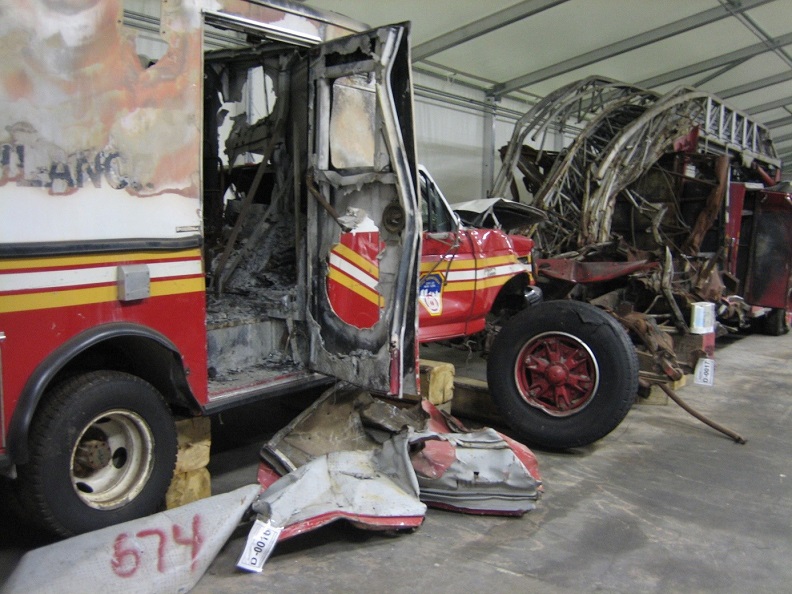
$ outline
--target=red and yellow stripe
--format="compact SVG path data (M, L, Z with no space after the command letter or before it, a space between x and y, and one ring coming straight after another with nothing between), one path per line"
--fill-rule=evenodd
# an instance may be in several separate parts
M118 301L117 276L118 266L126 264L145 264L149 267L151 297L157 297L205 291L205 283L200 250L196 248L166 253L151 251L70 256L19 258L0 260L0 313L6 313L95 304Z

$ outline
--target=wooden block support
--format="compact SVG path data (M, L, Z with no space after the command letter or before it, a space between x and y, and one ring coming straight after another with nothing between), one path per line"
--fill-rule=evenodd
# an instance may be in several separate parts
M209 471L205 468L198 469L175 474L166 494L166 505L167 509L172 509L211 496L211 480Z
M420 371L421 394L437 407L445 404L451 402L454 396L454 384L455 370L454 365L450 363L428 360L421 360Z
M211 424L208 417L200 417L180 420L176 422L178 444L177 457L174 475L166 495L166 507L170 509L204 498L211 496L211 477L206 467L209 463L211 442Z
M176 422L178 441L178 449L175 473L181 473L206 467L209 463L211 442L211 425L209 417L198 417L180 420Z
M503 422L500 414L491 399L487 382L471 378L457 377L454 384L454 398L452 402L452 415L481 421L498 424Z

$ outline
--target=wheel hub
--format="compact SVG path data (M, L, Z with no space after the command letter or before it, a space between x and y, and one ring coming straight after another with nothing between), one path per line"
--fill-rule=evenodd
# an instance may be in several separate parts
M86 505L94 509L109 510L123 506L142 491L151 472L154 458L154 437L149 427L137 413L123 409L114 409L99 415L89 423L75 445L72 454L71 479L76 493Z
M553 416L563 417L576 414L591 402L598 387L598 366L594 355L585 343L575 336L564 333L546 333L537 336L527 342L520 351L515 370L518 388L523 399L530 405L541 409Z
M568 371L564 366L560 365L551 365L547 370L547 378L548 382L554 385L559 385L564 384L567 380L569 375Z
M106 439L91 439L89 440L83 440L78 446L75 456L75 475L84 477L106 466L110 462L112 455L110 447Z

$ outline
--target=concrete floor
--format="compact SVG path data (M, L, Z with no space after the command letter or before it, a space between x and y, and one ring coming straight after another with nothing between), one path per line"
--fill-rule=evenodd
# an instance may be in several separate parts
M726 341L718 350L715 388L688 385L678 393L692 406L748 438L742 446L698 422L673 403L665 405L636 405L616 431L595 445L563 453L536 451L545 484L545 494L535 510L520 519L469 516L429 509L424 525L415 533L392 537L364 532L340 523L280 544L260 575L243 573L234 569L249 526L239 528L193 591L197 593L357 592L544 592L792 592L792 444L792 365L792 335L776 338L756 335ZM218 444L227 448L214 454L210 467L215 493L254 482L259 436L255 430L242 433L230 418L226 420L229 438L219 433ZM0 581L12 569L14 559L33 542L0 530L5 542L0 550ZM478 362L472 362L468 373L480 373Z

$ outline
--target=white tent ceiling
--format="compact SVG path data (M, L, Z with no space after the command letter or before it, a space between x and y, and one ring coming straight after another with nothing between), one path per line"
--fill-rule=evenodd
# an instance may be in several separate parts
M563 84L595 74L663 92L684 84L714 93L769 128L780 156L787 163L792 162L792 0L475 0L303 0L307 6L339 12L373 26L411 20L414 68L497 97L542 97ZM785 164L785 177L790 178L790 166Z

